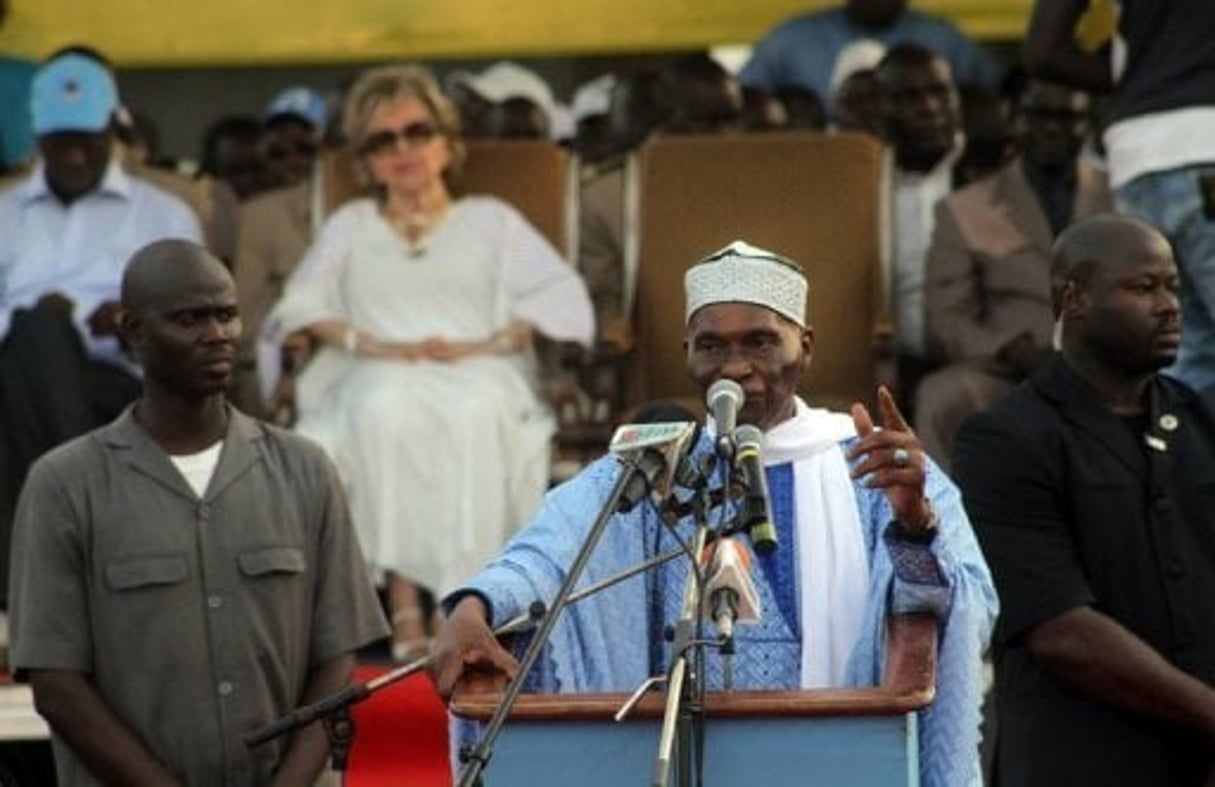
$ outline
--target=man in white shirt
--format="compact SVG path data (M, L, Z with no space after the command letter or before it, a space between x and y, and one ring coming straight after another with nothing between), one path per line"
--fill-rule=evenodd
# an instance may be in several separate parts
M916 44L899 44L888 51L874 71L878 85L884 139L894 152L893 229L893 260L890 280L898 370L899 399L904 406L911 402L920 379L934 367L925 340L925 284L927 252L933 229L935 204L953 189L953 167L961 152L959 97L948 65L940 56Z
M7 573L7 555L12 508L30 462L56 444L111 420L140 393L136 366L117 341L119 286L124 265L134 251L155 240L170 237L199 241L202 231L186 203L126 173L112 156L111 126L118 95L111 73L95 59L70 51L53 57L40 68L32 85L31 114L41 160L31 175L0 193L0 384L0 572Z

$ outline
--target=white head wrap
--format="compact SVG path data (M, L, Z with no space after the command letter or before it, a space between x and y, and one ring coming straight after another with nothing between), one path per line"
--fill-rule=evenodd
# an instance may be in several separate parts
M740 241L735 242L705 258L687 270L684 281L686 298L685 322L689 321L694 313L704 306L717 303L751 303L771 309L802 327L806 325L807 279L797 265L787 258Z

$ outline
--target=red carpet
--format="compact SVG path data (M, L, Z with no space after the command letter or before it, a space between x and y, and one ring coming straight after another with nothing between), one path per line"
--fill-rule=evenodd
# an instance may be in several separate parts
M344 782L345 787L450 787L452 780L449 764L447 718L446 710L426 674L420 673L388 686L354 707L356 733ZM355 676L357 681L366 681L388 670L381 668L360 666Z

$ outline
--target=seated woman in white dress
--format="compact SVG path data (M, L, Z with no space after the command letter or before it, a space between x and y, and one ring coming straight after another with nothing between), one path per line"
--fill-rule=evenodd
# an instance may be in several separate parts
M305 331L320 348L296 381L297 429L324 444L341 470L367 559L386 579L394 629L394 656L409 658L425 645L428 624L419 611L418 586L443 594L476 571L535 510L546 486L554 418L537 394L531 339L534 330L554 340L590 343L594 331L591 305L582 279L512 207L490 197L453 198L446 182L463 157L456 112L427 71L414 66L389 66L366 71L351 88L345 107L345 127L363 176L375 186L378 196L349 202L326 222L265 325L272 339Z

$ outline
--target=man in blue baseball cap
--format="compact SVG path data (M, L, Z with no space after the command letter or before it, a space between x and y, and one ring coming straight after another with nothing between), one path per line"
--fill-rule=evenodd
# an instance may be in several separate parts
M316 91L306 87L296 86L282 91L269 103L264 114L265 131L263 137L263 149L271 178L277 186L291 186L309 177L325 131L328 114L324 98Z
M108 163L111 143L110 128L118 103L117 90L111 74L81 54L71 53L47 63L36 75L32 87L31 112L39 149L44 161L47 187L66 205L99 185Z
M40 158L32 173L0 193L0 387L0 607L5 599L12 508L30 463L49 448L113 419L140 393L138 368L117 339L119 286L125 263L137 249L166 236L200 241L201 232L195 215L183 201L127 173L112 154L111 124L118 101L117 87L103 57L84 46L60 51L41 65L32 82L30 110Z

